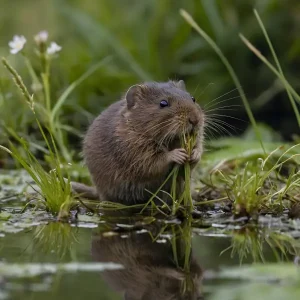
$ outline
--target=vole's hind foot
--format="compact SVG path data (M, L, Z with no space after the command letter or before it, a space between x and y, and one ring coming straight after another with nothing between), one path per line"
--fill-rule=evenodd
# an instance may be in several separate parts
M99 196L97 191L95 187L89 186L81 183L75 182L71 182L72 192L79 195L80 197L85 198L91 200L99 200Z
M178 148L173 150L168 153L168 159L172 162L174 162L181 165L185 163L188 159L188 155L187 151L183 148Z

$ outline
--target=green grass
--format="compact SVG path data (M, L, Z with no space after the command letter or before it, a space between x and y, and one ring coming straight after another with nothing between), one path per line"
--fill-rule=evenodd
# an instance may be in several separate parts
M112 53L115 58L108 64L104 65L72 92L60 110L59 127L63 134L63 142L68 148L87 125L92 117L117 98L132 84L146 80L166 80L166 78L181 78L186 80L189 91L193 92L202 105L232 89L233 84L219 58L204 40L197 37L190 27L178 13L180 8L192 13L194 20L201 24L201 28L216 42L234 69L252 106L258 96L273 86L273 75L262 68L253 66L252 53L244 50L244 46L238 39L238 31L242 32L265 51L264 38L252 15L253 0L223 2L222 0L208 1L187 0L180 3L153 1L142 2L135 0L129 6L127 1L120 0L86 1L53 1L41 0L37 5L35 0L16 0L14 9L7 0L3 5L4 14L2 19L0 56L8 56L7 43L14 34L23 34L28 38L28 49L34 34L41 29L48 30L51 38L63 47L59 58L51 62L50 87L52 108L65 90L88 70ZM276 37L274 44L279 60L288 72L286 76L295 90L300 86L296 80L299 76L297 69L293 67L297 61L300 52L295 35L297 31L296 12L297 0L281 1L271 0L263 3L256 1L256 7L261 14L271 37ZM0 67L0 118L15 131L32 140L32 130L36 129L35 122L25 106L14 100L20 96L11 87L6 73ZM35 52L29 50L26 55L33 66L28 73L28 63L18 56L9 56L8 59L23 77L28 87L36 81L41 70L40 61ZM264 105L261 100L255 107L255 111L264 111L266 105L274 99L273 95L265 97ZM0 143L4 144L6 140L5 132L0 132ZM37 142L42 143L42 139L37 132L34 137ZM284 95L276 93L276 101L283 99ZM203 89L211 83L215 85L208 88L202 93ZM232 99L230 104L237 104L238 99ZM233 112L233 116L239 117L240 112ZM290 28L291 36L286 33L286 28ZM75 151L72 157L80 158ZM41 101L45 95L39 92ZM9 117L13 112L14 120ZM266 50L266 59L270 57Z
M181 15L186 21L189 24L200 34L216 53L218 55L228 71L237 89L242 100L247 113L253 127L255 131L257 138L261 144L262 149L264 150L264 147L261 135L259 131L257 126L256 121L250 107L249 102L246 97L244 91L240 82L234 70L228 60L224 55L220 48L217 45L207 34L206 32L202 30L199 26L193 19L185 10L181 10L180 13Z
M70 181L70 167L66 164L72 162L75 166L79 156L69 149L75 147L69 139L73 135L82 135L82 129L73 123L69 124L63 116L73 103L73 95L86 84L88 89L90 80L96 80L94 76L110 68L112 72L120 72L119 62L132 74L131 80L124 76L124 82L128 83L132 80L149 80L153 78L166 80L167 74L157 61L164 61L152 48L148 54L149 62L141 57L141 53L146 53L144 48L130 52L129 41L125 41L114 30L110 24L103 24L77 9L64 3L61 13L81 30L89 31L95 35L83 36L93 50L97 48L102 38L104 52L108 54L107 46L113 50L114 57L105 55L69 83L65 89L58 85L55 79L60 77L56 64L60 62L64 63L65 54L61 53L61 59L47 54L48 41L35 45L37 58L32 55L33 51L28 44L18 57L27 72L27 80L23 80L13 66L3 57L2 62L13 78L25 101L27 111L23 120L24 129L20 130L17 125L4 118L5 131L15 143L3 144L2 149L11 155L31 176L41 191L39 200L48 210L61 215L67 214L73 204L78 203L71 194ZM175 43L163 56L167 54L175 59L179 53L188 53L196 55L200 48L213 51L224 66L236 87L251 124L256 139L249 141L242 137L220 139L206 143L212 152L203 156L203 172L200 168L196 174L203 184L197 187L200 192L204 185L219 192L221 201L227 200L231 202L233 214L255 216L262 212L279 213L299 200L299 158L296 152L299 147L296 143L284 143L273 136L268 140L268 131L263 129L257 121L251 108L251 102L245 95L245 90L241 83L235 62L231 62L219 44L222 36L226 34L226 28L219 29L220 24L224 24L219 10L222 5L218 6L215 2L204 1L202 9L209 20L200 27L192 16L184 9L176 10L176 29L182 28L182 36L176 36ZM157 192L150 194L148 203L144 206L133 206L143 212L150 205L153 212L159 212L165 215L176 214L179 209L189 214L193 211L194 205L191 195L191 173L190 166L187 162L184 167L185 182L183 195L176 195L176 180L180 167L174 168ZM243 41L257 57L263 61L278 78L285 88L298 124L300 124L298 104L300 97L285 76L274 47L259 14L255 10L255 16L275 62L276 68L244 36L240 35ZM173 183L170 195L173 200L172 206L157 196L169 179ZM158 12L156 22L163 23L162 17L171 8L170 3L162 3L155 8ZM0 80L3 109L9 107L5 81ZM126 209L125 205L102 202L99 207L107 210ZM193 147L193 137L184 137L182 144L190 154ZM210 124L216 131L225 130L226 121L216 121ZM193 37L187 44L195 50L187 49L186 42L192 27L203 39ZM159 26L149 33L152 42L159 40ZM84 108L77 108L79 119L83 116L92 117ZM233 99L223 98L212 100L210 107ZM27 81L41 87L32 94L29 90ZM42 153L48 169L36 157L36 153ZM20 105L21 113L24 109L24 100ZM174 66L169 65L169 72L174 71ZM28 136L33 128L34 138ZM218 199L207 199L214 204ZM152 74L150 64L156 70ZM210 36L209 32L216 37L216 41ZM107 73L100 76L97 81L104 77ZM106 3L108 10L113 7ZM226 105L225 110L233 108ZM189 9L190 1L185 8ZM102 107L106 104L99 101ZM200 201L199 208L204 204ZM186 61L183 56L180 61ZM16 99L16 91L13 95Z
M34 94L30 95L29 92L25 90L25 86L20 82L19 75L6 59L2 57L2 63L8 70L12 74L15 81L21 92L32 110L34 105L34 111L43 127L47 127L54 139L65 162L71 163L73 159L71 153L68 148L67 136L63 132L69 127L62 125L59 116L60 112L72 93L81 83L111 60L111 57L107 57L94 65L67 87L64 91L57 99L53 99L51 91L51 66L52 62L55 57L54 55L47 54L46 50L49 46L49 42L46 41L36 45L41 67L38 74L34 69L30 60L28 57L28 49L24 50L21 50L21 56L23 57L33 84L40 87L41 91L37 90Z
M259 159L245 163L242 168L238 167L230 174L226 174L226 172L218 171L221 180L226 186L225 190L229 200L233 202L233 212L238 216L247 214L254 215L263 212L275 213L283 211L287 204L284 205L284 200L295 201L300 189L300 177L295 168L297 165L294 159L299 158L299 154L288 155L295 148L300 150L300 145L296 145L286 150L276 159L272 156L281 149L277 149L270 153L266 159ZM285 177L279 173L286 167L289 175Z
M300 176L298 169L299 163L299 154L290 153L295 149L299 149L299 144L294 145L283 152L277 160L271 161L274 155L282 146L267 153L261 135L248 101L241 86L237 75L219 47L193 19L186 11L182 10L180 12L183 18L199 33L218 55L224 64L233 80L238 90L257 138L263 150L263 154L257 159L256 157L234 169L234 171L229 173L225 171L219 170L220 164L215 167L215 171L221 176L222 180L226 187L226 193L233 206L233 213L239 216L244 215L248 215L252 216L265 211L272 213L278 212L278 207L281 212L287 207L283 204L283 200L298 201ZM298 108L295 103L295 99L299 99L299 95L295 91L288 83L284 75L277 56L259 14L254 10L255 15L271 51L273 57L277 65L278 71L261 55L259 51L255 48L241 35L242 39L247 46L273 70L287 90L288 96L295 113L298 124L300 119ZM281 176L280 171L293 160L295 167L288 166L289 176Z
M177 183L180 167L177 165L175 165L159 188L154 193L148 192L152 195L141 211L141 214L150 204L153 211L157 211L161 212L165 214L164 210L166 209L168 214L176 215L180 209L186 216L190 216L194 208L193 200L191 194L191 170L190 163L186 162L183 167L184 171L184 188L181 194L177 194ZM191 157L192 151L195 145L196 139L196 135L187 135L181 137L181 147L186 149L189 157ZM171 205L167 203L157 195L161 192L167 194L172 201ZM166 183L171 181L171 189L170 193L164 190ZM161 205L156 205L157 199Z
M281 66L278 58L271 41L264 25L257 11L258 10L254 10L254 13L256 17L262 31L267 42L277 67L277 72L274 73L278 76L278 77L284 86L286 90L297 120L298 125L300 128L300 117L299 110L295 102L295 98L300 104L300 98L298 94L292 89L285 77ZM254 53L264 62L265 62L267 66L271 67L271 64L264 58L259 53L243 35L240 35L241 38L246 45L255 51ZM275 70L276 69L272 66L271 70Z
M60 218L68 217L69 211L74 201L71 191L70 177L64 178L65 172L63 169L60 158L61 156L57 148L51 131L49 130L50 141L38 118L35 111L35 103L32 95L30 95L22 79L15 69L3 58L2 61L5 66L11 74L17 87L22 93L30 110L34 114L36 122L46 144L49 155L48 160L52 168L51 170L47 171L45 169L35 156L30 149L27 141L21 138L14 132L14 136L21 146L23 153L11 142L9 149L0 145L0 148L10 154L29 174L39 189L36 203L43 206L52 213L59 214Z

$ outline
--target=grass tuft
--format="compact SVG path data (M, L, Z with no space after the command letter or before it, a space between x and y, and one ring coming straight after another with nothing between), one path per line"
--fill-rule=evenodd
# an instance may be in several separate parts
M29 95L29 93L21 77L13 67L4 58L2 61L13 77L17 87L18 87L24 96L28 105L35 116L36 122L49 152L49 159L52 169L48 173L29 148L28 144L24 139L19 137L17 133L14 132L14 136L20 144L23 151L22 152L12 143L10 143L10 150L2 145L0 148L8 153L26 170L40 190L38 191L39 195L37 199L37 204L43 204L48 211L63 216L68 215L70 209L73 202L73 198L71 194L71 188L70 179L65 180L59 153L51 132L49 132L50 140L46 135L45 131L41 125L35 113L34 106L33 97Z

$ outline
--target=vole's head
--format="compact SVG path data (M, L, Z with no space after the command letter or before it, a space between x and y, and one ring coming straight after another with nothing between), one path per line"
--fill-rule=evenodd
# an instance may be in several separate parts
M204 123L204 114L194 98L186 91L184 82L182 80L177 82L171 81L164 83L146 83L132 86L127 92L126 96L127 106L126 116L129 123L134 126L135 131L155 139L161 142L163 141L167 143L173 139L187 133L196 132L202 135Z

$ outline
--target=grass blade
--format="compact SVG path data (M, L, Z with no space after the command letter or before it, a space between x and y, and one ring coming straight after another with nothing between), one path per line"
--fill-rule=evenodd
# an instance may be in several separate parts
M57 102L54 106L52 110L51 116L52 120L54 120L56 116L56 115L63 104L64 104L68 97L74 89L86 79L94 73L94 72L107 63L111 61L112 57L110 56L105 58L93 66L89 69L69 86L63 93L59 98Z
M257 10L254 9L254 13L260 26L263 33L267 42L275 62L277 66L277 68L281 75L285 80L283 81L282 82L285 87L289 98L293 109L296 116L299 127L300 127L300 116L299 111L296 104L294 99L291 93L286 84L286 79L283 72L279 61L274 48L268 34L264 25L257 11Z
M239 34L240 37L243 42L259 59L268 66L268 67L284 84L289 90L295 99L296 101L300 103L300 96L289 83L280 73L266 58L243 34Z
M202 5L208 18L209 18L211 26L212 26L215 36L216 36L218 40L222 35L223 30L225 27L224 23L219 13L217 5L215 0L202 0Z
M120 60L121 60L126 64L128 69L133 71L142 81L152 81L152 76L144 69L142 67L136 59L128 50L122 43L106 26L101 23L96 21L90 16L74 8L70 5L61 5L61 1L58 1L62 12L69 18L71 22L75 24L82 35L83 38L86 39L93 48L96 49L103 43L109 45L112 50ZM90 34L86 34L87 31Z
M261 135L259 130L255 119L252 112L248 101L242 88L239 80L232 67L229 62L215 42L207 35L205 31L203 31L190 15L185 10L181 9L180 12L181 15L186 21L192 27L201 35L217 54L227 69L232 79L236 86L244 105L249 118L253 127L255 131L256 136L259 141L262 148L265 154L265 149L263 144Z

